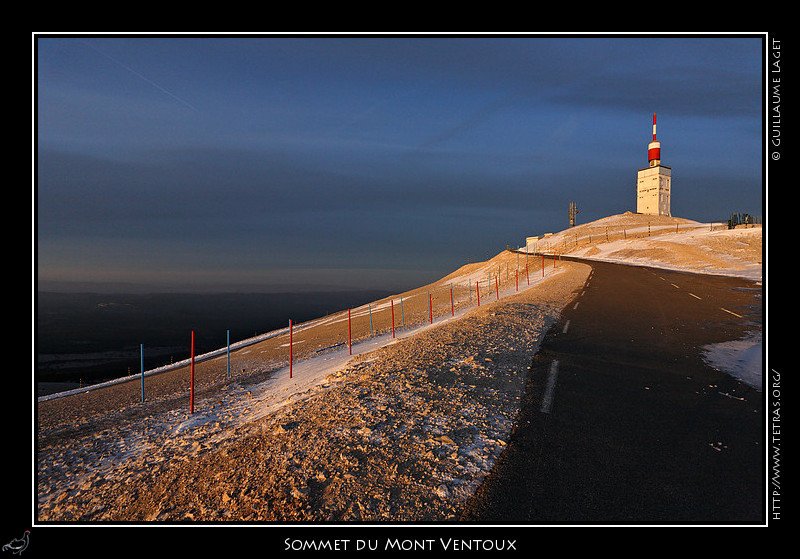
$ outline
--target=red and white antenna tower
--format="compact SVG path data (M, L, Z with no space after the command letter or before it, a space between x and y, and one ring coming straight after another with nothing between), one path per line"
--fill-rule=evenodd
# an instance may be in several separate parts
M656 113L653 113L653 133L652 142L648 146L648 158L650 166L654 166L659 165L661 157L660 156L660 143L656 139Z

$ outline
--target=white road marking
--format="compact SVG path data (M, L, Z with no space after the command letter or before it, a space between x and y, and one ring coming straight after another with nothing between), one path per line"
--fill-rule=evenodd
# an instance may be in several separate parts
M722 310L739 318L744 318L740 315L738 315L738 314L721 307L721 311Z
M699 300L702 300L702 298L690 292L687 293L693 297L694 297Z
M552 360L546 387L542 402L541 411L543 413L550 413L552 405L557 374L558 374L558 360Z
M570 323L570 320L567 320L562 331L562 333L566 334Z

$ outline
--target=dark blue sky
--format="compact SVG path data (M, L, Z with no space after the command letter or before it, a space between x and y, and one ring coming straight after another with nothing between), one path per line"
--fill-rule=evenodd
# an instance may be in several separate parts
M653 113L657 112L663 164L673 168L672 214L701 221L726 219L732 212L762 213L763 42L761 37L532 37L231 37L227 36L35 37L36 219L37 276L39 280L142 283L180 290L247 284L264 289L283 283L335 284L342 287L403 289L436 279L463 264L524 243L524 237L567 228L569 201L578 203L580 223L635 209L636 170L646 165Z

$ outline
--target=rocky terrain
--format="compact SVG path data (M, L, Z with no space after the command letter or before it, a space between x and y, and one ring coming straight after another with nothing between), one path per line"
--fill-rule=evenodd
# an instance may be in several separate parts
M249 423L233 419L222 409L189 416L183 395L163 398L149 405L134 405L74 423L56 423L38 433L39 520L77 521L372 520L452 520L501 452L516 415L528 368L541 337L587 276L588 266L572 264L536 287L474 309L464 317L417 334L358 357L276 411ZM256 375L205 392L198 408L222 407L228 392L246 399L254 395L266 375ZM69 406L68 398L48 402L52 408ZM123 384L102 391L127 390Z

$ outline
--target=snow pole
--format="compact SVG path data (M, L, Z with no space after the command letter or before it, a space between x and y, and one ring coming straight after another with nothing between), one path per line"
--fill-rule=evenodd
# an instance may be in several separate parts
M351 309L348 309L348 336L349 354L352 355L352 342L351 321Z
M498 274L495 279L496 279L496 285L497 299L499 302L499 274Z
M293 359L292 350L292 329L293 325L291 319L289 319L289 354L290 376L290 380L292 377L292 357Z
M393 298L391 301L391 308L392 328L392 334L393 340L395 337L395 328L394 313Z
M227 330L226 338L227 346L227 361L226 376L229 377L230 375L230 330Z
M404 321L404 313L403 304L403 300L402 296L400 300L401 314L401 322L403 326L405 326Z
M479 284L479 280L476 280L476 290L477 302L477 306L480 307L480 303Z
M527 284L530 285L529 270L529 268L527 264L526 265L526 276Z
M191 365L190 369L191 371L190 378L191 376L190 395L190 413L193 413L194 409L194 365L195 361L194 356L194 330L191 333Z
M454 316L454 311L453 292L453 288L452 283L451 281L450 288L451 308L451 316Z
M372 317L371 308L371 304L368 304L369 314L370 322L371 334L373 334L374 333Z
M542 253L542 277L544 277L545 273L545 265L544 256Z
M140 344L140 360L141 382L141 400L143 403L145 398L144 393L144 374L143 351L143 344Z
M432 325L432 297L430 293L430 291L428 291L429 305L430 322Z

